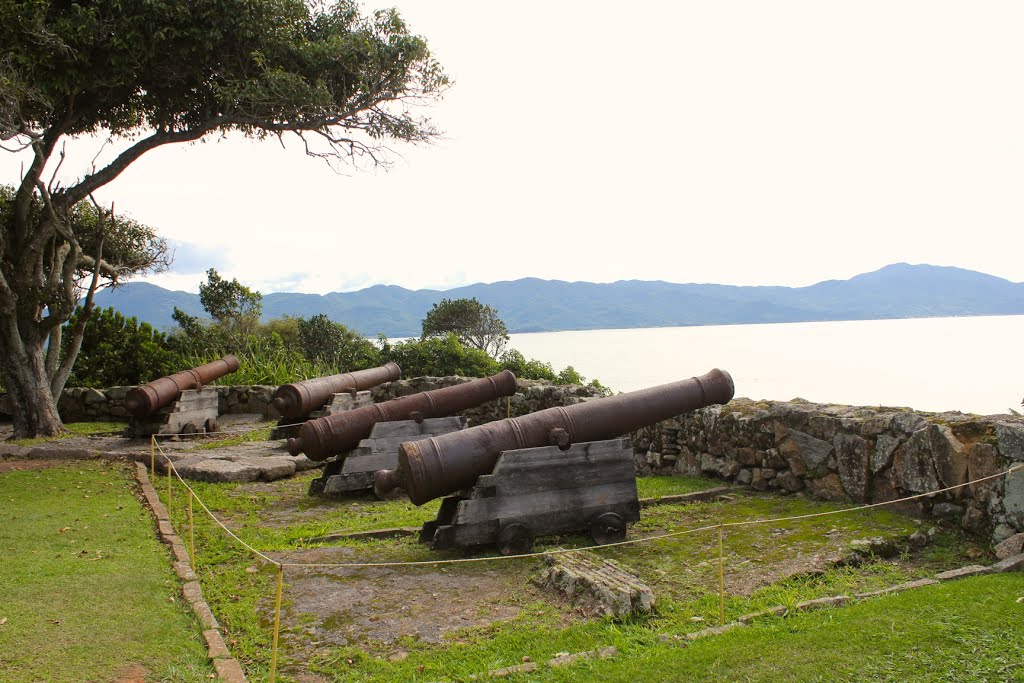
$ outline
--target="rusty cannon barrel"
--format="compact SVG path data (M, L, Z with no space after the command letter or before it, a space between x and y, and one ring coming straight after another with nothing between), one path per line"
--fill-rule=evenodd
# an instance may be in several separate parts
M714 369L704 375L676 382L563 407L556 407L414 442L400 444L398 467L394 470L381 470L375 473L375 491L381 496L397 487L404 488L413 504L420 505L431 500L472 486L479 476L491 472L502 451L556 445L565 450L573 443L610 439L671 417L709 405L726 403L735 395L732 377L724 370Z
M146 417L175 400L182 391L202 386L239 369L239 362L234 355L227 355L220 359L201 366L166 376L139 387L134 387L127 392L125 400L125 408L138 418Z
M312 460L320 461L354 447L363 439L368 437L377 422L444 417L485 403L500 397L514 394L517 387L516 377L512 372L505 370L496 375L436 390L423 392L308 421L303 424L297 437L288 439L287 448L292 455L303 453Z
M323 406L333 394L368 389L384 383L401 379L401 369L396 363L390 362L380 367L316 378L280 386L274 393L273 406L283 415L290 418L302 417Z

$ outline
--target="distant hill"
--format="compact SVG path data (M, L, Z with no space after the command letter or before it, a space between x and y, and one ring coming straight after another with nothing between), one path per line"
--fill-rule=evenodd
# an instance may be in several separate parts
M662 281L624 281L602 284L529 278L488 284L475 284L445 291L409 289L380 285L354 292L324 294L276 293L263 296L264 319L289 315L307 317L322 313L369 337L382 333L392 338L419 335L422 317L440 299L473 298L494 307L512 332L523 332L648 327L955 316L1024 314L1024 284L960 268L899 263L845 280L830 280L799 288L667 283ZM204 315L197 294L168 290L146 283L130 283L113 290L105 290L96 295L97 306L112 307L163 329L173 329L171 314L175 306L193 315Z

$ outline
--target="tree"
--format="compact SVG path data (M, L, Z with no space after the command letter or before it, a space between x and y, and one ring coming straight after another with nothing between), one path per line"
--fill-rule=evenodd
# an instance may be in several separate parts
M244 345L244 341L254 333L259 324L259 320L262 309L262 294L240 283L235 279L228 281L223 279L214 268L207 270L207 283L199 285L199 296L201 304L213 319L230 346L239 347Z
M234 131L253 138L297 136L307 153L333 162L362 160L386 165L388 141L426 142L439 134L429 121L415 116L413 105L435 99L448 86L448 78L430 54L425 39L411 34L395 10L379 11L365 18L350 0L330 5L300 0L101 0L56 3L43 0L2 0L0 8L0 140L7 151L32 152L6 210L0 241L0 365L15 408L15 435L54 434L62 429L54 400L63 388L46 357L46 348L60 348L50 337L69 319L79 298L76 287L91 275L114 283L145 268L139 265L127 269L110 255L110 221L89 238L76 221L76 207L150 150ZM127 144L111 161L64 185L56 181L64 138L104 133Z
M385 337L379 337L381 347L380 356L381 362L396 362L402 369L403 376L409 377L424 376L444 376L455 375L467 377L483 377L495 374L501 369L496 361L485 352L475 348L466 348L453 332L446 335L433 337L423 340L409 339L392 345Z
M495 358L499 355L509 340L508 330L495 309L488 305L481 304L476 298L451 300L445 299L432 307L422 322L422 339L454 333L463 344L484 351Z
M146 225L86 202L66 209L59 223L55 221L49 190L41 184L40 193L31 194L25 207L19 205L17 189L0 185L0 370L5 388L11 394L15 435L50 433L61 427L56 404L80 351L86 324L93 312L95 291L147 270L162 270L169 262L167 243ZM84 303L73 324L65 325L75 311L84 291Z
M299 334L303 355L310 361L329 364L344 372L372 367L379 363L379 351L373 343L340 323L332 321L324 314L319 314L307 319L299 319Z

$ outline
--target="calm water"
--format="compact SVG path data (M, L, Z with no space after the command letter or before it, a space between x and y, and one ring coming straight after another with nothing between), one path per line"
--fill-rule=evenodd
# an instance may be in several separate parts
M550 362L557 370L571 364L588 379L597 378L615 391L629 391L699 375L716 366L730 372L736 384L736 395L759 399L787 400L798 397L817 402L862 405L906 406L925 411L957 410L982 414L1007 413L1010 408L1020 411L1024 388L1024 316L999 316L870 321L859 321L554 332L512 335L511 344L526 356Z

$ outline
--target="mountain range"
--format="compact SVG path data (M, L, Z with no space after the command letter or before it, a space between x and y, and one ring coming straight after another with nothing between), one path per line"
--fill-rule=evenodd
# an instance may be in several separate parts
M263 319L287 315L308 317L322 313L369 337L382 333L391 338L418 336L425 313L441 299L474 298L495 308L511 332L529 332L621 328L960 316L1024 314L1024 284L969 270L952 267L898 263L844 280L829 280L805 287L719 285L630 280L610 283L571 282L530 278L486 284L474 284L448 290L411 290L396 286L378 285L354 292L325 294L274 293L263 296ZM173 329L172 312L175 306L193 315L204 315L197 294L170 290L139 281L97 293L96 305L109 307L165 330Z

